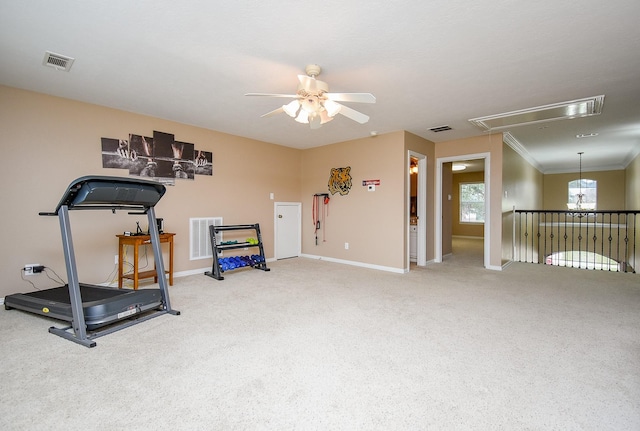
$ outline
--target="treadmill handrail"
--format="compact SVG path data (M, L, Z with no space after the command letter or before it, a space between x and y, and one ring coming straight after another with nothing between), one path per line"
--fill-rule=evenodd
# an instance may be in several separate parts
M110 211L122 210L137 211L135 212L130 212L127 214L134 215L143 215L147 214L148 208L142 208L139 206L125 206L105 205L101 206L97 205L92 206L77 206L73 208L68 208L75 210L112 210ZM43 216L56 216L59 214L56 212L39 212L38 215Z

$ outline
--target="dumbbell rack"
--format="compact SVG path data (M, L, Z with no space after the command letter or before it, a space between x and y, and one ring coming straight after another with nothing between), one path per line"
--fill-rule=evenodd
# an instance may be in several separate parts
M255 224L241 225L209 226L210 242L211 240L213 259L212 270L204 273L209 276L218 280L225 280L222 275L223 271L220 264L219 253L226 250L240 249L252 247L259 247L260 262L257 262L251 265L254 269L259 269L265 271L271 270L267 267L259 224ZM254 230L257 239L257 243L244 242L240 242L229 244L222 243L218 245L216 237L218 233L225 231L237 231L240 230Z

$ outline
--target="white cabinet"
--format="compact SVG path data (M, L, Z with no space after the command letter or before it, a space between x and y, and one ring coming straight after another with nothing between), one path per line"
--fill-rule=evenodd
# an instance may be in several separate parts
M410 225L410 261L412 262L416 262L417 260L417 225Z

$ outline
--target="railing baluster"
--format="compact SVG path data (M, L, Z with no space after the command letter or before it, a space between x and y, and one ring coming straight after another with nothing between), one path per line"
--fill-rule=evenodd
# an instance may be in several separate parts
M639 211L593 211L578 213L570 211L552 210L514 210L514 225L513 234L514 248L517 248L517 257L514 253L513 259L522 262L547 264L585 269L595 269L619 272L636 272L639 259L638 254L640 235L637 228Z
M566 263L567 245L567 241L568 237L567 232L567 222L568 218L566 212L564 215L564 252L563 256L565 257L564 261L564 265L566 268Z
M618 214L617 233L617 238L616 257L616 261L621 261L619 260L620 254L620 214Z
M605 235L604 230L605 224L606 214L603 214L601 226L601 255L604 256L604 241Z
M633 246L633 250L634 262L632 270L634 274L635 272L636 274L637 262L637 246L636 248L637 240L637 235L636 237L637 229L636 231L637 223L637 214L634 214L633 223L633 239L634 237Z
M629 247L628 240L629 242L628 233L628 214L626 214L625 217L625 236L624 240L625 244L625 262L629 262L629 255L628 250L629 252Z
M547 213L543 213L544 215L544 239L542 252L542 256L541 257L539 253L538 256L538 262L539 264L541 259L542 259L542 263L545 263L546 258L545 257L547 254Z
M608 259L612 259L612 239L613 241L612 232L612 220L613 214L609 214L609 234L608 238L609 244L609 250L607 256Z
M525 238L525 262L528 262L528 213L525 213L525 234L524 232Z
M540 213L538 213L537 232L536 236L537 244L537 256L536 263L540 263L540 234Z

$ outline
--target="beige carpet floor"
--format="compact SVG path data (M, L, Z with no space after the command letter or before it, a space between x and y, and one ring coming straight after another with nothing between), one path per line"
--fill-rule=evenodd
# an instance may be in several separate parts
M53 321L16 310L0 311L0 430L15 430L640 430L640 276L515 263L500 272L481 269L482 259L454 252L444 263L397 274L302 258L272 262L270 273L248 269L227 273L224 282L201 275L178 278L170 289L173 307L183 313L179 316L165 315L101 338L92 350L47 333Z

